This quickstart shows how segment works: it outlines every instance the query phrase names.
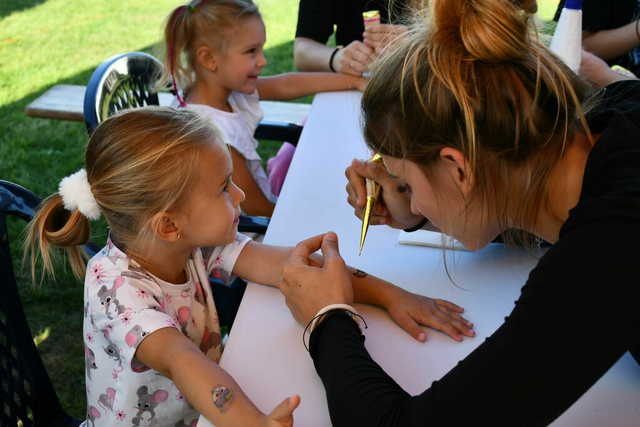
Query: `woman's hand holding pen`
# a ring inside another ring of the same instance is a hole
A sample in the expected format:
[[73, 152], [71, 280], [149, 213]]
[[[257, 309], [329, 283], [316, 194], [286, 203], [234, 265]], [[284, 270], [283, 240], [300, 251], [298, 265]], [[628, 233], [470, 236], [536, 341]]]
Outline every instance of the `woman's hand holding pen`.
[[410, 195], [406, 190], [406, 186], [403, 182], [389, 174], [383, 164], [378, 162], [365, 162], [354, 159], [351, 165], [344, 171], [348, 181], [346, 188], [348, 196], [347, 202], [354, 207], [356, 217], [362, 218], [363, 212], [366, 202], [366, 189], [365, 178], [372, 179], [381, 186], [381, 190], [373, 210], [370, 221], [370, 225], [380, 225], [384, 224], [401, 229], [411, 227], [423, 220], [421, 216], [412, 214], [410, 208]]

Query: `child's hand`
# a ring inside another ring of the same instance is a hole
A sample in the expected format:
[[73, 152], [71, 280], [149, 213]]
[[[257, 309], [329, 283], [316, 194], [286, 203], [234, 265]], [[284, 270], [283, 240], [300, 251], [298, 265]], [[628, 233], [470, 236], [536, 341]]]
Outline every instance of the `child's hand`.
[[300, 402], [300, 397], [296, 395], [282, 401], [279, 405], [272, 410], [270, 414], [266, 416], [263, 425], [265, 427], [293, 427], [293, 411], [296, 409]]
[[355, 77], [354, 80], [354, 88], [359, 91], [362, 92], [364, 91], [367, 85], [368, 81], [368, 79], [360, 77]]
[[397, 292], [387, 306], [387, 310], [392, 319], [404, 330], [419, 341], [426, 341], [426, 335], [420, 325], [426, 326], [442, 331], [456, 341], [462, 341], [462, 336], [472, 337], [476, 335], [472, 329], [474, 325], [459, 315], [464, 309], [446, 300], [434, 299], [411, 293], [398, 288]]

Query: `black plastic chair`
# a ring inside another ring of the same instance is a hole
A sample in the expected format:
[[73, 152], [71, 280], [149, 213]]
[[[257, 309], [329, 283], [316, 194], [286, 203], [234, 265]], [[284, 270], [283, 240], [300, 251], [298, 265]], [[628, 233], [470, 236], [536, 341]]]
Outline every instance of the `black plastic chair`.
[[41, 200], [32, 193], [19, 185], [0, 180], [0, 360], [0, 426], [15, 426], [20, 424], [26, 427], [35, 426], [69, 427], [80, 425], [81, 421], [68, 416], [62, 408], [33, 340], [22, 306], [13, 269], [6, 221], [6, 217], [12, 215], [27, 221], [31, 219]]

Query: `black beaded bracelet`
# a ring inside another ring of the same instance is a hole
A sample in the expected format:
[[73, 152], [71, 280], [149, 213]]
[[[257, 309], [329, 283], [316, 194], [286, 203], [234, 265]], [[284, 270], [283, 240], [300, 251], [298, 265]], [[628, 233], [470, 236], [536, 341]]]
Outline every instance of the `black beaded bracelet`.
[[417, 224], [412, 227], [407, 228], [402, 231], [409, 232], [414, 232], [421, 229], [429, 222], [427, 218], [425, 217], [424, 219]]
[[331, 71], [335, 73], [336, 71], [334, 68], [333, 64], [333, 60], [335, 56], [340, 49], [340, 47], [336, 47], [330, 56], [329, 63], [329, 67]]

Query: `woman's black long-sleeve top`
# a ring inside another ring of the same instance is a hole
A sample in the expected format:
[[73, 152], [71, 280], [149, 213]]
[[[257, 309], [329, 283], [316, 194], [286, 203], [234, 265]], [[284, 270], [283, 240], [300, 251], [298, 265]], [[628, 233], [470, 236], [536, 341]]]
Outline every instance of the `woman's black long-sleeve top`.
[[547, 425], [565, 411], [599, 379], [626, 352], [640, 347], [640, 165], [640, 82], [622, 82], [607, 87], [598, 105], [587, 117], [592, 131], [600, 136], [588, 157], [579, 201], [562, 227], [558, 241], [550, 248], [531, 272], [514, 309], [499, 328], [454, 368], [420, 395], [410, 396], [373, 361], [364, 347], [364, 339], [354, 321], [341, 311], [332, 312], [313, 332], [310, 338], [311, 354], [317, 371], [325, 386], [333, 426], [460, 426], [464, 425], [521, 426]]

